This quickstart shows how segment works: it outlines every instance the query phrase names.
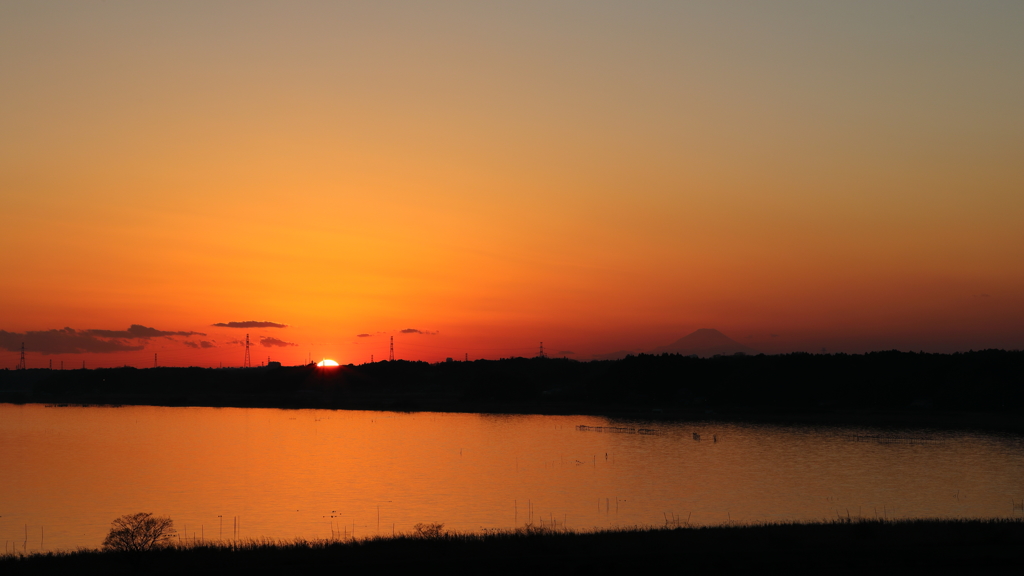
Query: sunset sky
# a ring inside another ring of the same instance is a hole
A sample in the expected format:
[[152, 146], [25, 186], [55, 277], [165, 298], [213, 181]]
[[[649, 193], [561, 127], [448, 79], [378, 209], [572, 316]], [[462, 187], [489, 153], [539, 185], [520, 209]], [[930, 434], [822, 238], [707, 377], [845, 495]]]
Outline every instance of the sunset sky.
[[651, 350], [701, 328], [715, 328], [759, 352], [1024, 349], [1024, 2], [427, 2], [6, 2], [0, 3], [0, 367], [14, 368], [24, 340], [29, 367], [154, 365], [239, 366], [247, 333], [255, 364], [270, 358], [288, 364], [326, 357], [346, 363], [385, 359], [393, 335], [398, 358], [428, 361], [534, 355], [541, 340], [549, 354], [586, 360], [610, 352]]

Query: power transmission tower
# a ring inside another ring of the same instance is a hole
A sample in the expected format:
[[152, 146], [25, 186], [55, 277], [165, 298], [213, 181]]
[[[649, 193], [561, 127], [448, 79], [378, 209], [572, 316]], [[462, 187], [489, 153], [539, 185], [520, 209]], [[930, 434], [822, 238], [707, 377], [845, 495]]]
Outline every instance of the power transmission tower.
[[371, 364], [374, 363], [374, 356], [375, 355], [371, 354]]
[[545, 354], [544, 349], [543, 342], [540, 342], [539, 355], [539, 357], [543, 358], [546, 357]]
[[393, 335], [392, 337], [391, 335], [390, 340], [389, 361], [393, 361], [395, 360], [394, 353], [394, 348]]
[[246, 334], [245, 347], [245, 352], [243, 366], [245, 368], [251, 367], [250, 352], [250, 347], [249, 336], [250, 335]]
[[465, 353], [465, 361], [468, 362], [468, 353]]
[[154, 368], [158, 367], [157, 357], [157, 353], [154, 353]]
[[17, 367], [18, 370], [26, 370], [25, 349], [24, 342], [22, 342], [21, 345], [20, 361]]

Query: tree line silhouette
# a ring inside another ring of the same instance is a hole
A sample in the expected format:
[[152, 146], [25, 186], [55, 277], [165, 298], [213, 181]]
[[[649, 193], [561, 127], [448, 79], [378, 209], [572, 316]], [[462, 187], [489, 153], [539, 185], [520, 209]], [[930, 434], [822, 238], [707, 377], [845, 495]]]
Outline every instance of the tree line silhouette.
[[326, 368], [311, 366], [241, 369], [176, 368], [0, 371], [0, 401], [232, 406], [313, 407], [407, 410], [564, 413], [657, 413], [695, 415], [798, 413], [823, 413], [848, 410], [880, 410], [969, 412], [1019, 414], [1024, 406], [1024, 351], [985, 350], [951, 354], [887, 351], [856, 355], [832, 354], [737, 355], [702, 358], [667, 354], [631, 356], [621, 360], [584, 362], [566, 359], [526, 358], [433, 363], [400, 360]]

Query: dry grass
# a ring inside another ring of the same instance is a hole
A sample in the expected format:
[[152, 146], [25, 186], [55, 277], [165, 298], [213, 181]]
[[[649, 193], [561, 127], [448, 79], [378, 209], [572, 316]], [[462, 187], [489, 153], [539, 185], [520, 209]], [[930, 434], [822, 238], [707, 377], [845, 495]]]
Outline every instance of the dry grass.
[[481, 533], [466, 533], [442, 529], [444, 524], [424, 524], [422, 530], [391, 536], [372, 536], [360, 539], [250, 539], [234, 541], [191, 541], [137, 554], [84, 550], [0, 556], [0, 574], [70, 573], [130, 574], [143, 572], [157, 574], [247, 572], [255, 574], [287, 572], [298, 566], [304, 569], [417, 570], [430, 567], [454, 573], [520, 573], [541, 567], [597, 574], [685, 565], [693, 570], [758, 570], [821, 571], [859, 573], [885, 566], [891, 570], [930, 569], [937, 572], [991, 570], [1018, 566], [1020, 549], [1024, 549], [1024, 523], [1019, 519], [993, 520], [865, 520], [841, 518], [819, 523], [767, 523], [759, 525], [667, 528], [646, 526], [608, 530], [582, 531], [533, 525]]

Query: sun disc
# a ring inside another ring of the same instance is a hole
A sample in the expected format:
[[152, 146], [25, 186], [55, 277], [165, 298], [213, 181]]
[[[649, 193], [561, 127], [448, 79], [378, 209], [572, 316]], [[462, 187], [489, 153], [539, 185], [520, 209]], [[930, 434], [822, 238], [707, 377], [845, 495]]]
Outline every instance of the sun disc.
[[317, 366], [324, 367], [339, 366], [338, 362], [335, 361], [330, 359], [325, 359], [318, 363], [317, 362]]

